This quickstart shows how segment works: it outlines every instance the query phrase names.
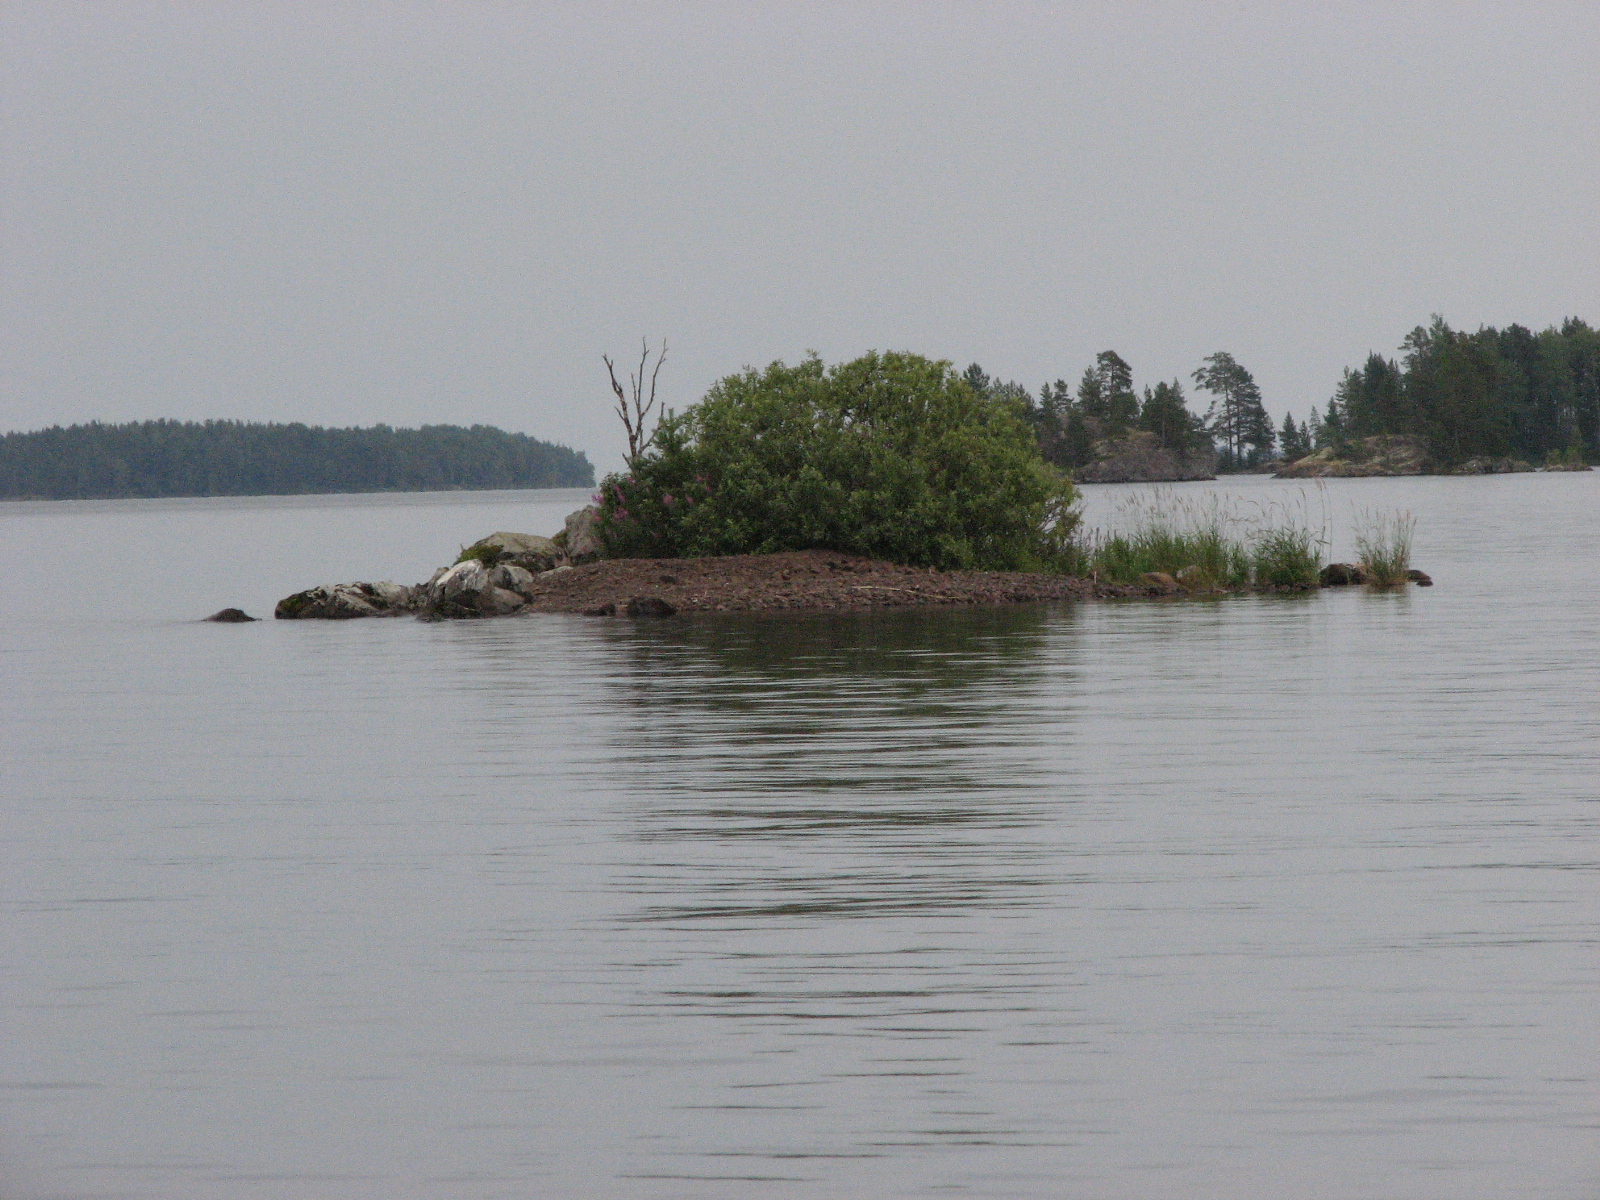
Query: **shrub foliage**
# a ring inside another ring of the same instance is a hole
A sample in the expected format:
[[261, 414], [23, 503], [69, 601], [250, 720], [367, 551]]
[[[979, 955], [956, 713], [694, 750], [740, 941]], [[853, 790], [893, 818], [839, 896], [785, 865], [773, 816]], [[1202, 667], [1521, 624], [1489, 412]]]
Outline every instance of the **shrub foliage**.
[[1067, 478], [1044, 462], [1017, 403], [974, 388], [945, 363], [906, 353], [874, 353], [828, 368], [815, 355], [793, 366], [780, 362], [720, 380], [697, 405], [664, 420], [652, 449], [602, 485], [600, 529], [609, 554], [615, 557], [673, 557], [773, 552], [820, 548], [939, 568], [1023, 569], [1067, 568], [1072, 560], [1076, 494]]

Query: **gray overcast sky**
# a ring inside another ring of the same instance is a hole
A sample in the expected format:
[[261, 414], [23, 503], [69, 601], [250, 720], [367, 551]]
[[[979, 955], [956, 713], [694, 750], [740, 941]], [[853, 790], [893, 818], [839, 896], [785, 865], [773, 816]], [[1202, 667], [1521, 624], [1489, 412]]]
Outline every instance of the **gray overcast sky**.
[[621, 462], [599, 353], [627, 356], [644, 332], [671, 340], [665, 398], [681, 407], [726, 372], [815, 349], [830, 361], [876, 347], [918, 350], [1028, 383], [1079, 375], [1099, 349], [1117, 348], [1142, 384], [1188, 374], [1205, 354], [1225, 348], [1254, 370], [1275, 413], [1325, 402], [1341, 370], [1438, 312], [1459, 326], [1600, 318], [1600, 4], [976, 4], [82, 3], [10, 1], [1, 9], [0, 428], [166, 416], [353, 423], [489, 422], [584, 448], [603, 470]]

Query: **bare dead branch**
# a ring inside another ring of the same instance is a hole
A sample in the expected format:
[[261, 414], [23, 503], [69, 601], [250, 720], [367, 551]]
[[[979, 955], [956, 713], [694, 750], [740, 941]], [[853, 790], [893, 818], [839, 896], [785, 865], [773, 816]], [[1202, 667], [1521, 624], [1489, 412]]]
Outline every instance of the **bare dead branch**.
[[667, 342], [663, 339], [654, 369], [649, 374], [649, 393], [647, 399], [644, 392], [645, 379], [651, 353], [647, 338], [642, 340], [642, 350], [638, 371], [629, 375], [629, 390], [625, 391], [617, 378], [614, 364], [607, 354], [601, 356], [607, 367], [612, 390], [616, 397], [616, 412], [624, 424], [629, 446], [627, 462], [630, 467], [653, 443], [660, 427], [659, 415], [647, 434], [651, 414], [656, 411], [657, 380], [667, 352]]

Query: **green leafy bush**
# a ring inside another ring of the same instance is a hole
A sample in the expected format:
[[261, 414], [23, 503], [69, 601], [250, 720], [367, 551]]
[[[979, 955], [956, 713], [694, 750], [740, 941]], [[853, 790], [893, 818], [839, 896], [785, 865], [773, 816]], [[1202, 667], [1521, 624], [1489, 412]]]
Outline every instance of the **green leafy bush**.
[[600, 535], [612, 557], [675, 557], [773, 552], [820, 548], [939, 568], [1070, 569], [1076, 564], [1077, 495], [1068, 479], [1045, 463], [1015, 403], [976, 391], [945, 363], [906, 353], [873, 354], [828, 368], [815, 355], [792, 367], [781, 363], [724, 378], [696, 405], [663, 421], [652, 449], [636, 458], [627, 474], [608, 477], [601, 488]]

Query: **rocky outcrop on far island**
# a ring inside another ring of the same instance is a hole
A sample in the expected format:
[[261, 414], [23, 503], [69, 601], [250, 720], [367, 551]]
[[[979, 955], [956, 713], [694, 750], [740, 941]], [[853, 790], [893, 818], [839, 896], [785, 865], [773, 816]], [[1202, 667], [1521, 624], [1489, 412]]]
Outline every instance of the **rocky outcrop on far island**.
[[1206, 480], [1215, 479], [1215, 451], [1208, 445], [1180, 452], [1163, 445], [1153, 433], [1135, 429], [1118, 438], [1097, 441], [1094, 445], [1095, 461], [1073, 471], [1074, 481], [1082, 483], [1143, 483]]
[[1340, 450], [1326, 447], [1298, 460], [1277, 463], [1273, 472], [1279, 478], [1317, 478], [1508, 474], [1541, 471], [1583, 471], [1593, 469], [1581, 462], [1557, 463], [1542, 467], [1514, 457], [1475, 457], [1451, 464], [1441, 463], [1433, 458], [1423, 438], [1411, 435], [1389, 435], [1356, 439]]

